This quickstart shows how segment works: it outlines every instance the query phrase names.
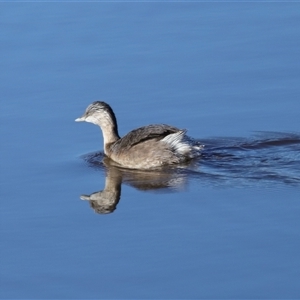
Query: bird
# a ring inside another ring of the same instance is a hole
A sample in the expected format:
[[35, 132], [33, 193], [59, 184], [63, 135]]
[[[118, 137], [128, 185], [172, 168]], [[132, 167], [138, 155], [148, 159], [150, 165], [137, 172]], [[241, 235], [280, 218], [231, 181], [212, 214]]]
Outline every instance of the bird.
[[153, 124], [141, 127], [133, 130], [121, 138], [118, 132], [118, 126], [116, 117], [114, 112], [110, 105], [102, 101], [95, 101], [87, 107], [83, 115], [75, 120], [77, 122], [85, 121], [99, 126], [102, 130], [104, 146], [104, 154], [119, 166], [124, 168], [145, 170], [150, 169], [154, 169], [184, 163], [201, 155], [201, 151], [204, 146], [199, 142], [186, 135], [187, 130], [178, 128], [164, 124]]

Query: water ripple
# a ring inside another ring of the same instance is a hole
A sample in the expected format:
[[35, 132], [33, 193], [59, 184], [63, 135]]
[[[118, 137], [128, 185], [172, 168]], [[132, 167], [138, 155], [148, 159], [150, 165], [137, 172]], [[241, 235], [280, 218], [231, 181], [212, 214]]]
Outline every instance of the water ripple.
[[[151, 171], [143, 171], [122, 169], [123, 178], [129, 178], [126, 183], [145, 190], [157, 187], [162, 187], [168, 189], [180, 188], [178, 182], [182, 185], [186, 184], [190, 179], [196, 179], [200, 183], [205, 185], [230, 186], [262, 186], [287, 185], [300, 186], [300, 134], [296, 133], [264, 132], [258, 132], [249, 138], [231, 137], [219, 137], [215, 138], [201, 139], [201, 143], [205, 145], [201, 158], [193, 161], [188, 164]], [[103, 162], [104, 155], [101, 151], [82, 156], [88, 165], [99, 170], [107, 170], [108, 164]], [[167, 178], [168, 184], [159, 184], [159, 180]], [[149, 178], [155, 178], [155, 184], [151, 183]], [[144, 184], [145, 178], [148, 178], [145, 186]]]
[[300, 134], [291, 133], [261, 132], [248, 139], [242, 138], [220, 138], [208, 139], [203, 143], [207, 145], [200, 163], [200, 168], [202, 172], [209, 174], [219, 174], [223, 180], [237, 180], [244, 184], [255, 183], [263, 184], [267, 182], [274, 183], [293, 184], [300, 185]]

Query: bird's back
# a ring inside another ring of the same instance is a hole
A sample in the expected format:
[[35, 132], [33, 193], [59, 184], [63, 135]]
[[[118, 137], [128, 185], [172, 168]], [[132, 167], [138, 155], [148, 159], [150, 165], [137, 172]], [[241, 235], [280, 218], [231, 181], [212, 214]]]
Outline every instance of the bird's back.
[[120, 139], [113, 145], [112, 150], [114, 152], [124, 152], [137, 145], [153, 139], [157, 141], [160, 140], [169, 135], [180, 131], [180, 129], [164, 124], [156, 124], [152, 125], [149, 125], [135, 129], [130, 132], [126, 135]]
[[191, 147], [184, 138], [185, 136], [185, 130], [181, 130], [175, 127], [163, 124], [157, 125], [149, 125], [134, 130], [130, 132], [122, 138], [108, 146], [108, 156], [121, 165], [125, 167], [139, 169], [148, 169], [160, 167], [164, 165], [177, 164], [191, 158], [188, 153], [191, 149]]

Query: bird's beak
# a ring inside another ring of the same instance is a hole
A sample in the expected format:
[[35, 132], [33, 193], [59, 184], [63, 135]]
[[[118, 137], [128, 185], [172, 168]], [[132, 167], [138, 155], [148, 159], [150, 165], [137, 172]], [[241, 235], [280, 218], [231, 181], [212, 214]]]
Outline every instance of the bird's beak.
[[76, 119], [75, 118], [75, 122], [80, 122], [85, 121], [85, 117], [83, 116], [81, 117], [80, 117]]
[[81, 195], [80, 198], [82, 200], [87, 200], [87, 201], [91, 200], [90, 197], [90, 195]]

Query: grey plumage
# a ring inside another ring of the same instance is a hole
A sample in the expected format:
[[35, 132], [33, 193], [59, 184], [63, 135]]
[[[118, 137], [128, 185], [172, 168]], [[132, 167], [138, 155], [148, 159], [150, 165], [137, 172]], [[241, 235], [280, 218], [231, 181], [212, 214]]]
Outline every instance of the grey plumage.
[[116, 162], [121, 166], [136, 169], [150, 169], [157, 168], [162, 166], [181, 163], [200, 155], [203, 146], [186, 135], [186, 130], [181, 130], [175, 127], [164, 124], [155, 124], [142, 127], [133, 130], [123, 137], [119, 138], [117, 120], [111, 107], [105, 102], [97, 101], [88, 106], [83, 116], [74, 121], [83, 121], [90, 122], [101, 127], [104, 140], [104, 153], [110, 158]]

